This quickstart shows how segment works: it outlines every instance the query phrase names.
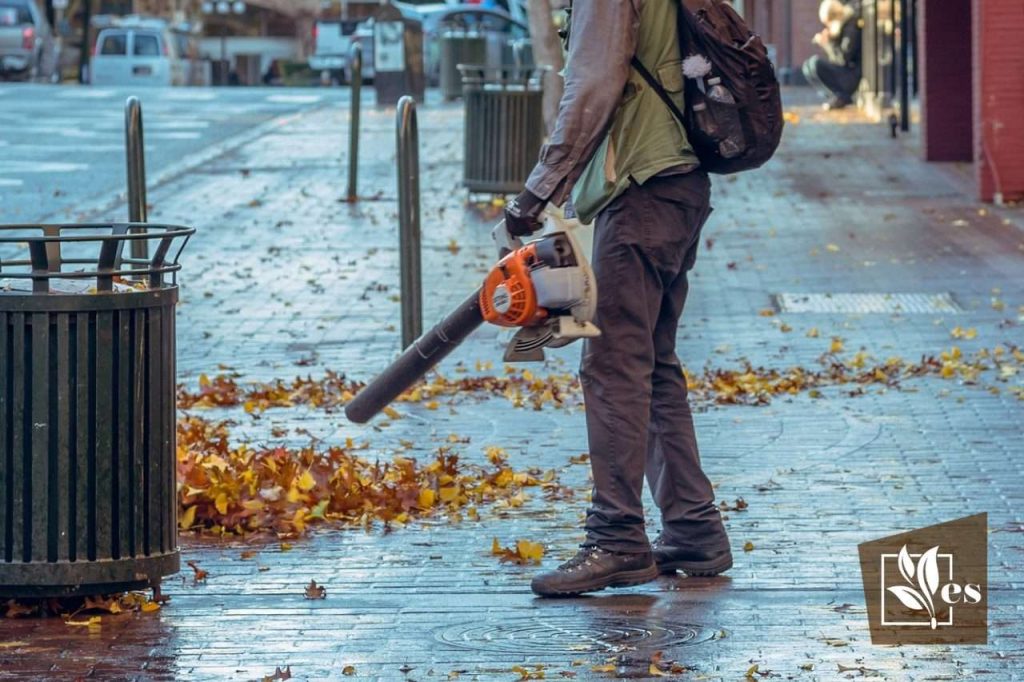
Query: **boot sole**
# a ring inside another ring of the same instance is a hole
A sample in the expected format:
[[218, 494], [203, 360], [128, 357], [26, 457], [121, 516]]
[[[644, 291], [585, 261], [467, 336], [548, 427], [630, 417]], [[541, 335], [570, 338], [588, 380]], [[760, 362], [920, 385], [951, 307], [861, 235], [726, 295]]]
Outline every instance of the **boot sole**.
[[659, 570], [656, 564], [652, 564], [649, 568], [621, 572], [610, 575], [600, 582], [575, 589], [551, 590], [538, 591], [534, 589], [535, 594], [542, 597], [564, 597], [575, 596], [586, 593], [599, 591], [608, 588], [614, 588], [629, 587], [648, 583], [654, 581], [659, 576]]
[[663, 574], [669, 574], [674, 573], [680, 570], [692, 577], [714, 577], [732, 568], [733, 564], [732, 554], [728, 554], [723, 557], [714, 560], [703, 562], [694, 562], [680, 561], [668, 562], [658, 565], [659, 572]]

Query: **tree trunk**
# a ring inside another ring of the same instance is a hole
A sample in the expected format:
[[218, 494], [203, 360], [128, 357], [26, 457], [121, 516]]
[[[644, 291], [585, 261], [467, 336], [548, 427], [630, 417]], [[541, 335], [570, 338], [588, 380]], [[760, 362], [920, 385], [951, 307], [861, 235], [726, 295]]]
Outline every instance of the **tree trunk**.
[[544, 76], [544, 100], [543, 107], [545, 124], [549, 134], [553, 129], [557, 118], [558, 108], [562, 95], [564, 83], [561, 74], [564, 64], [562, 46], [554, 25], [550, 0], [528, 0], [529, 27], [531, 35], [534, 58], [538, 66], [548, 66], [551, 70]]

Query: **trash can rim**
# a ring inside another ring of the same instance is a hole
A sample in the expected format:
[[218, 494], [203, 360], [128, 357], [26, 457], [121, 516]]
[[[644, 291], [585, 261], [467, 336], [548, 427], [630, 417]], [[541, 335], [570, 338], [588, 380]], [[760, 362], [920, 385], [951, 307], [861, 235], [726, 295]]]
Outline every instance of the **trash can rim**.
[[[189, 237], [195, 234], [196, 228], [187, 226], [170, 224], [130, 222], [107, 222], [103, 223], [36, 223], [0, 224], [0, 243], [33, 243], [91, 242], [151, 240], [161, 238]], [[17, 230], [39, 230], [56, 229], [62, 232], [66, 230], [83, 230], [112, 229], [125, 228], [124, 233], [74, 235], [50, 234], [6, 236], [5, 233]], [[147, 232], [131, 232], [135, 229], [143, 229]], [[153, 235], [152, 230], [158, 231]]]

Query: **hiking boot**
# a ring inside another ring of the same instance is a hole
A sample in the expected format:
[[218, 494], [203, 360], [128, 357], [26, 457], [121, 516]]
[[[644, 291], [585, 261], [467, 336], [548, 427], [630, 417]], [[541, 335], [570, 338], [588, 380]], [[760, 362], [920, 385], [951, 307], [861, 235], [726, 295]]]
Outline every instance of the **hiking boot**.
[[726, 571], [731, 568], [733, 564], [731, 552], [728, 546], [719, 550], [708, 550], [690, 549], [669, 545], [659, 536], [652, 545], [652, 551], [659, 573], [673, 573], [680, 570], [693, 577], [708, 577], [715, 576]]
[[574, 557], [554, 570], [536, 575], [531, 582], [531, 588], [535, 594], [544, 597], [569, 596], [601, 590], [608, 587], [625, 587], [647, 583], [657, 578], [658, 571], [651, 552], [635, 553], [621, 553], [608, 551], [591, 544], [584, 544]]

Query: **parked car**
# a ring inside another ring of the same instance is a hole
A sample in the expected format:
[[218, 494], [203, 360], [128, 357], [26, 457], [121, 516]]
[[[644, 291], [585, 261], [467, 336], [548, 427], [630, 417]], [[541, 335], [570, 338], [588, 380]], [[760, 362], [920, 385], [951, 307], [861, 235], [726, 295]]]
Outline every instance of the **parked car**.
[[43, 12], [34, 0], [0, 0], [0, 77], [11, 76], [25, 80], [43, 79], [55, 82], [59, 79], [59, 58], [57, 42]]
[[130, 86], [137, 85], [166, 86], [186, 84], [186, 63], [178, 53], [178, 42], [165, 23], [159, 20], [140, 19], [136, 21], [121, 21], [119, 25], [103, 29], [98, 35], [91, 63], [90, 84], [104, 86]]

